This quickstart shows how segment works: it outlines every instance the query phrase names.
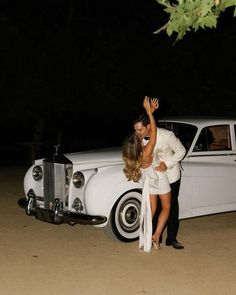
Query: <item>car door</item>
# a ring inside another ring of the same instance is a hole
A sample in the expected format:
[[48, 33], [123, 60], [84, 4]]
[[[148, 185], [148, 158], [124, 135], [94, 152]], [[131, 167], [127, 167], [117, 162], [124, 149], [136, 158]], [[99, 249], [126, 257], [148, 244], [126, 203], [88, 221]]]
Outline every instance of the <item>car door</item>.
[[236, 196], [235, 192], [236, 186], [236, 165], [235, 136], [235, 126], [228, 124], [219, 124], [202, 128], [192, 152], [185, 160], [188, 174], [188, 180], [192, 187], [191, 194], [191, 198], [192, 216], [202, 215], [234, 210], [236, 209]]

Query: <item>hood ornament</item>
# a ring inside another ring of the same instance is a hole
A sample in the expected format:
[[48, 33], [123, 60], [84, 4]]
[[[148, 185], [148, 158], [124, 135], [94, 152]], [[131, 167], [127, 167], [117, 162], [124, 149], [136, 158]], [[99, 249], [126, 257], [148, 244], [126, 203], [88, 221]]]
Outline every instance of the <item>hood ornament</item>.
[[55, 150], [55, 151], [54, 155], [58, 155], [58, 150], [60, 146], [60, 144], [54, 146]]

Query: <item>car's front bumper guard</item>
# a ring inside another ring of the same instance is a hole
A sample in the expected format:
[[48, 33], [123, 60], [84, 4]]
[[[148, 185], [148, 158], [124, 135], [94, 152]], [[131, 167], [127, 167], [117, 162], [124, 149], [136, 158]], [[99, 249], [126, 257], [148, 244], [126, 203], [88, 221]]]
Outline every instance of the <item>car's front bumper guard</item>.
[[81, 213], [77, 213], [67, 212], [60, 211], [57, 213], [53, 210], [42, 209], [42, 208], [37, 207], [29, 213], [30, 212], [27, 212], [28, 205], [28, 201], [26, 198], [22, 198], [18, 200], [18, 205], [25, 210], [28, 215], [33, 215], [39, 220], [51, 223], [58, 224], [63, 223], [67, 223], [71, 225], [77, 224], [90, 225], [97, 225], [105, 223], [108, 219], [104, 216], [94, 216]]

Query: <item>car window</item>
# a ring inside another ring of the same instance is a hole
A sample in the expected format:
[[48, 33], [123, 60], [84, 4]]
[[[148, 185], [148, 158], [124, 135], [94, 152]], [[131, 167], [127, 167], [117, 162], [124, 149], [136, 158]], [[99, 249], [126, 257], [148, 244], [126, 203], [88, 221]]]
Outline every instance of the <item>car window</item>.
[[190, 147], [197, 131], [197, 127], [193, 125], [189, 124], [172, 122], [159, 122], [158, 125], [160, 127], [173, 131], [175, 134], [180, 140], [185, 147], [187, 151]]
[[193, 150], [193, 151], [197, 152], [202, 151], [213, 151], [226, 150], [230, 150], [231, 148], [230, 129], [229, 125], [220, 125], [216, 126], [211, 126], [203, 128], [201, 132]]

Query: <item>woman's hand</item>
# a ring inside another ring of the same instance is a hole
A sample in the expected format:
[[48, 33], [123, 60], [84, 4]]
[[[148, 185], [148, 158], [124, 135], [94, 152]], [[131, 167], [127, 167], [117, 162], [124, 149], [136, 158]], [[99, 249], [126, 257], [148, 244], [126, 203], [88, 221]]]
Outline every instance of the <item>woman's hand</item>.
[[146, 95], [143, 101], [143, 106], [147, 113], [147, 114], [152, 113], [151, 110], [150, 98], [147, 96]]
[[159, 104], [159, 100], [156, 98], [151, 98], [150, 106], [151, 108], [150, 107], [152, 114], [157, 108], [158, 110]]
[[156, 98], [151, 98], [151, 99], [147, 96], [146, 95], [143, 101], [143, 106], [145, 109], [147, 113], [147, 114], [152, 113], [157, 109], [158, 109], [159, 105], [159, 100]]

